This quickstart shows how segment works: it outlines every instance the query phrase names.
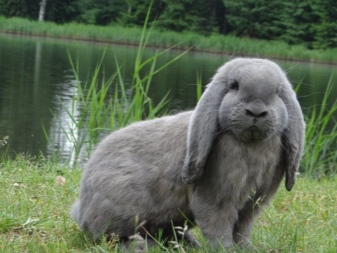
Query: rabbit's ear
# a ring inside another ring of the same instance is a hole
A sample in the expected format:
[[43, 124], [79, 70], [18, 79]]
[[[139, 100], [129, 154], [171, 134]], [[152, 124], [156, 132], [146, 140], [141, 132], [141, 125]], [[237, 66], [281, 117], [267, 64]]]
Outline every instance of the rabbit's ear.
[[290, 191], [293, 187], [295, 183], [296, 178], [296, 174], [298, 170], [304, 146], [305, 130], [305, 125], [302, 112], [299, 104], [297, 100], [295, 92], [292, 90], [284, 90], [280, 95], [286, 106], [288, 113], [288, 124], [282, 135], [283, 152], [280, 166], [281, 165], [284, 168], [286, 176], [286, 180], [285, 185], [287, 190]]
[[203, 175], [205, 165], [211, 150], [213, 142], [218, 132], [218, 111], [227, 89], [225, 83], [215, 76], [212, 82], [208, 85], [191, 117], [188, 130], [187, 143], [187, 152], [184, 163], [182, 174], [183, 181], [189, 184], [193, 183]]

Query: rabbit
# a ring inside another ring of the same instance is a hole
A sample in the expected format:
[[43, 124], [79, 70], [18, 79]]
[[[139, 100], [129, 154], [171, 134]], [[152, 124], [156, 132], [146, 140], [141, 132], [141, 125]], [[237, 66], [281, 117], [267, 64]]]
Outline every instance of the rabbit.
[[[161, 229], [163, 237], [172, 235], [172, 226], [183, 226], [186, 220], [199, 226], [208, 244], [213, 248], [249, 247], [251, 230], [261, 208], [271, 200], [284, 176], [286, 189], [290, 191], [294, 185], [304, 145], [305, 124], [300, 106], [292, 87], [285, 74], [277, 64], [267, 59], [251, 58], [234, 58], [220, 67], [205, 90], [195, 109], [173, 115], [135, 123], [112, 133], [101, 142], [91, 156], [82, 177], [79, 198], [72, 207], [71, 215], [83, 230], [88, 232], [96, 240], [103, 235], [118, 234], [119, 238], [126, 239], [137, 231], [140, 235], [154, 237]], [[185, 236], [195, 245], [200, 245], [188, 230]]]

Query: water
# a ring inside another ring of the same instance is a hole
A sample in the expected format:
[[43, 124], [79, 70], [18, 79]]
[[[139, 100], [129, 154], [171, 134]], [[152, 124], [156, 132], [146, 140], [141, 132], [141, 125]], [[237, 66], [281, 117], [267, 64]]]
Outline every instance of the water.
[[[122, 67], [122, 71], [125, 81], [130, 80], [132, 74], [133, 64], [138, 48], [118, 45], [109, 45], [94, 43], [4, 35], [0, 35], [0, 141], [4, 136], [9, 136], [7, 147], [10, 154], [26, 153], [36, 156], [42, 154], [48, 156], [57, 153], [65, 158], [69, 156], [73, 146], [66, 136], [64, 130], [71, 126], [71, 120], [66, 112], [66, 108], [71, 108], [71, 98], [77, 91], [76, 79], [70, 66], [69, 56], [79, 63], [79, 79], [83, 82], [88, 79], [105, 51], [103, 66], [106, 76], [112, 75], [116, 70], [115, 58]], [[184, 110], [195, 107], [196, 102], [196, 91], [195, 86], [197, 73], [201, 74], [204, 86], [208, 82], [217, 68], [231, 57], [220, 55], [191, 52], [154, 77], [150, 94], [154, 101], [159, 101], [166, 93], [170, 91], [170, 111]], [[315, 105], [319, 105], [329, 80], [331, 76], [336, 76], [337, 70], [336, 66], [299, 62], [289, 62], [277, 61], [288, 73], [289, 79], [295, 84], [301, 82], [298, 95], [305, 114]], [[160, 58], [157, 65], [161, 66], [181, 53], [177, 51], [171, 51]], [[150, 57], [157, 49], [152, 48], [145, 51], [144, 58]], [[332, 94], [337, 94], [337, 85]], [[4, 147], [0, 147], [0, 152], [4, 152]]]

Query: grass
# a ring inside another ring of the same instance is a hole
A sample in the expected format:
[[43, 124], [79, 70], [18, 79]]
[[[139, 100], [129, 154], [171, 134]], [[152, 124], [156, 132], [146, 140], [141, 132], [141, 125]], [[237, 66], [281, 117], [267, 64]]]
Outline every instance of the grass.
[[332, 76], [326, 88], [322, 102], [321, 101], [319, 106], [315, 106], [306, 118], [307, 127], [306, 128], [306, 137], [304, 155], [301, 164], [301, 170], [308, 175], [319, 177], [326, 175], [336, 174], [337, 154], [336, 150], [337, 140], [337, 126], [335, 117], [337, 110], [337, 102], [335, 99], [332, 105], [329, 102], [333, 96], [332, 90], [334, 84]]
[[[302, 60], [316, 62], [337, 63], [337, 49], [317, 50], [309, 50], [303, 46], [299, 45], [291, 46], [285, 43], [277, 41], [272, 41], [254, 40], [246, 38], [240, 38], [232, 36], [225, 36], [218, 34], [214, 34], [210, 36], [204, 36], [191, 32], [179, 33], [171, 31], [163, 31], [155, 28], [155, 24], [151, 35], [148, 39], [147, 46], [168, 48], [178, 44], [180, 45], [175, 48], [185, 49], [192, 48], [195, 50], [217, 53], [224, 53], [237, 56], [240, 55], [247, 55], [259, 57], [268, 57], [292, 60]], [[138, 27], [124, 27], [116, 25], [112, 26], [97, 26], [74, 23], [70, 23], [61, 25], [50, 22], [41, 22], [17, 18], [10, 18], [0, 17], [0, 32], [9, 33], [72, 39], [125, 44], [138, 45], [139, 39], [143, 33], [143, 29]]]
[[[81, 171], [57, 164], [53, 164], [43, 158], [35, 159], [18, 155], [14, 160], [4, 157], [0, 158], [0, 221], [0, 252], [112, 252], [117, 251], [116, 245], [104, 242], [94, 245], [87, 236], [80, 231], [75, 223], [68, 215], [71, 204], [77, 198]], [[311, 253], [328, 252], [335, 253], [337, 249], [337, 200], [336, 191], [337, 177], [325, 178], [320, 181], [305, 177], [300, 177], [292, 192], [287, 192], [282, 185], [271, 205], [267, 207], [256, 223], [253, 232], [252, 241], [258, 252], [304, 252]], [[184, 246], [185, 252], [211, 252], [205, 246], [202, 250], [197, 250]], [[162, 248], [157, 247], [151, 252], [178, 252], [168, 248]]]

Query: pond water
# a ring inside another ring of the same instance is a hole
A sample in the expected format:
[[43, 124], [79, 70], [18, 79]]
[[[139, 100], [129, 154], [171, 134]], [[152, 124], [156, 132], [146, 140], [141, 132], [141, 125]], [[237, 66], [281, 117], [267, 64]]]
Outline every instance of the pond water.
[[[122, 71], [125, 81], [130, 80], [137, 51], [137, 47], [63, 40], [16, 36], [0, 34], [0, 141], [4, 136], [9, 136], [8, 143], [5, 147], [0, 147], [0, 152], [4, 152], [6, 147], [10, 154], [26, 153], [36, 156], [42, 154], [48, 156], [57, 153], [64, 157], [68, 157], [73, 144], [68, 141], [63, 130], [69, 125], [70, 119], [63, 106], [71, 108], [71, 96], [76, 93], [77, 83], [69, 59], [69, 54], [74, 61], [78, 60], [79, 66], [79, 78], [83, 83], [87, 80], [104, 53], [103, 69], [106, 75], [111, 76], [116, 70], [115, 58], [122, 67]], [[197, 72], [201, 75], [204, 85], [206, 85], [218, 67], [234, 56], [193, 52], [189, 52], [181, 58], [155, 76], [150, 93], [154, 101], [159, 101], [166, 93], [170, 91], [170, 111], [184, 110], [195, 107], [196, 102], [196, 91], [195, 87]], [[337, 75], [337, 66], [300, 62], [288, 62], [276, 60], [288, 74], [289, 78], [295, 86], [301, 82], [298, 94], [304, 113], [308, 113], [313, 106], [320, 104], [330, 78]], [[172, 50], [159, 58], [157, 66], [161, 66], [182, 52]], [[144, 52], [144, 58], [150, 57], [159, 49], [149, 48]], [[332, 94], [337, 94], [336, 84]], [[332, 97], [330, 103], [334, 102]]]

